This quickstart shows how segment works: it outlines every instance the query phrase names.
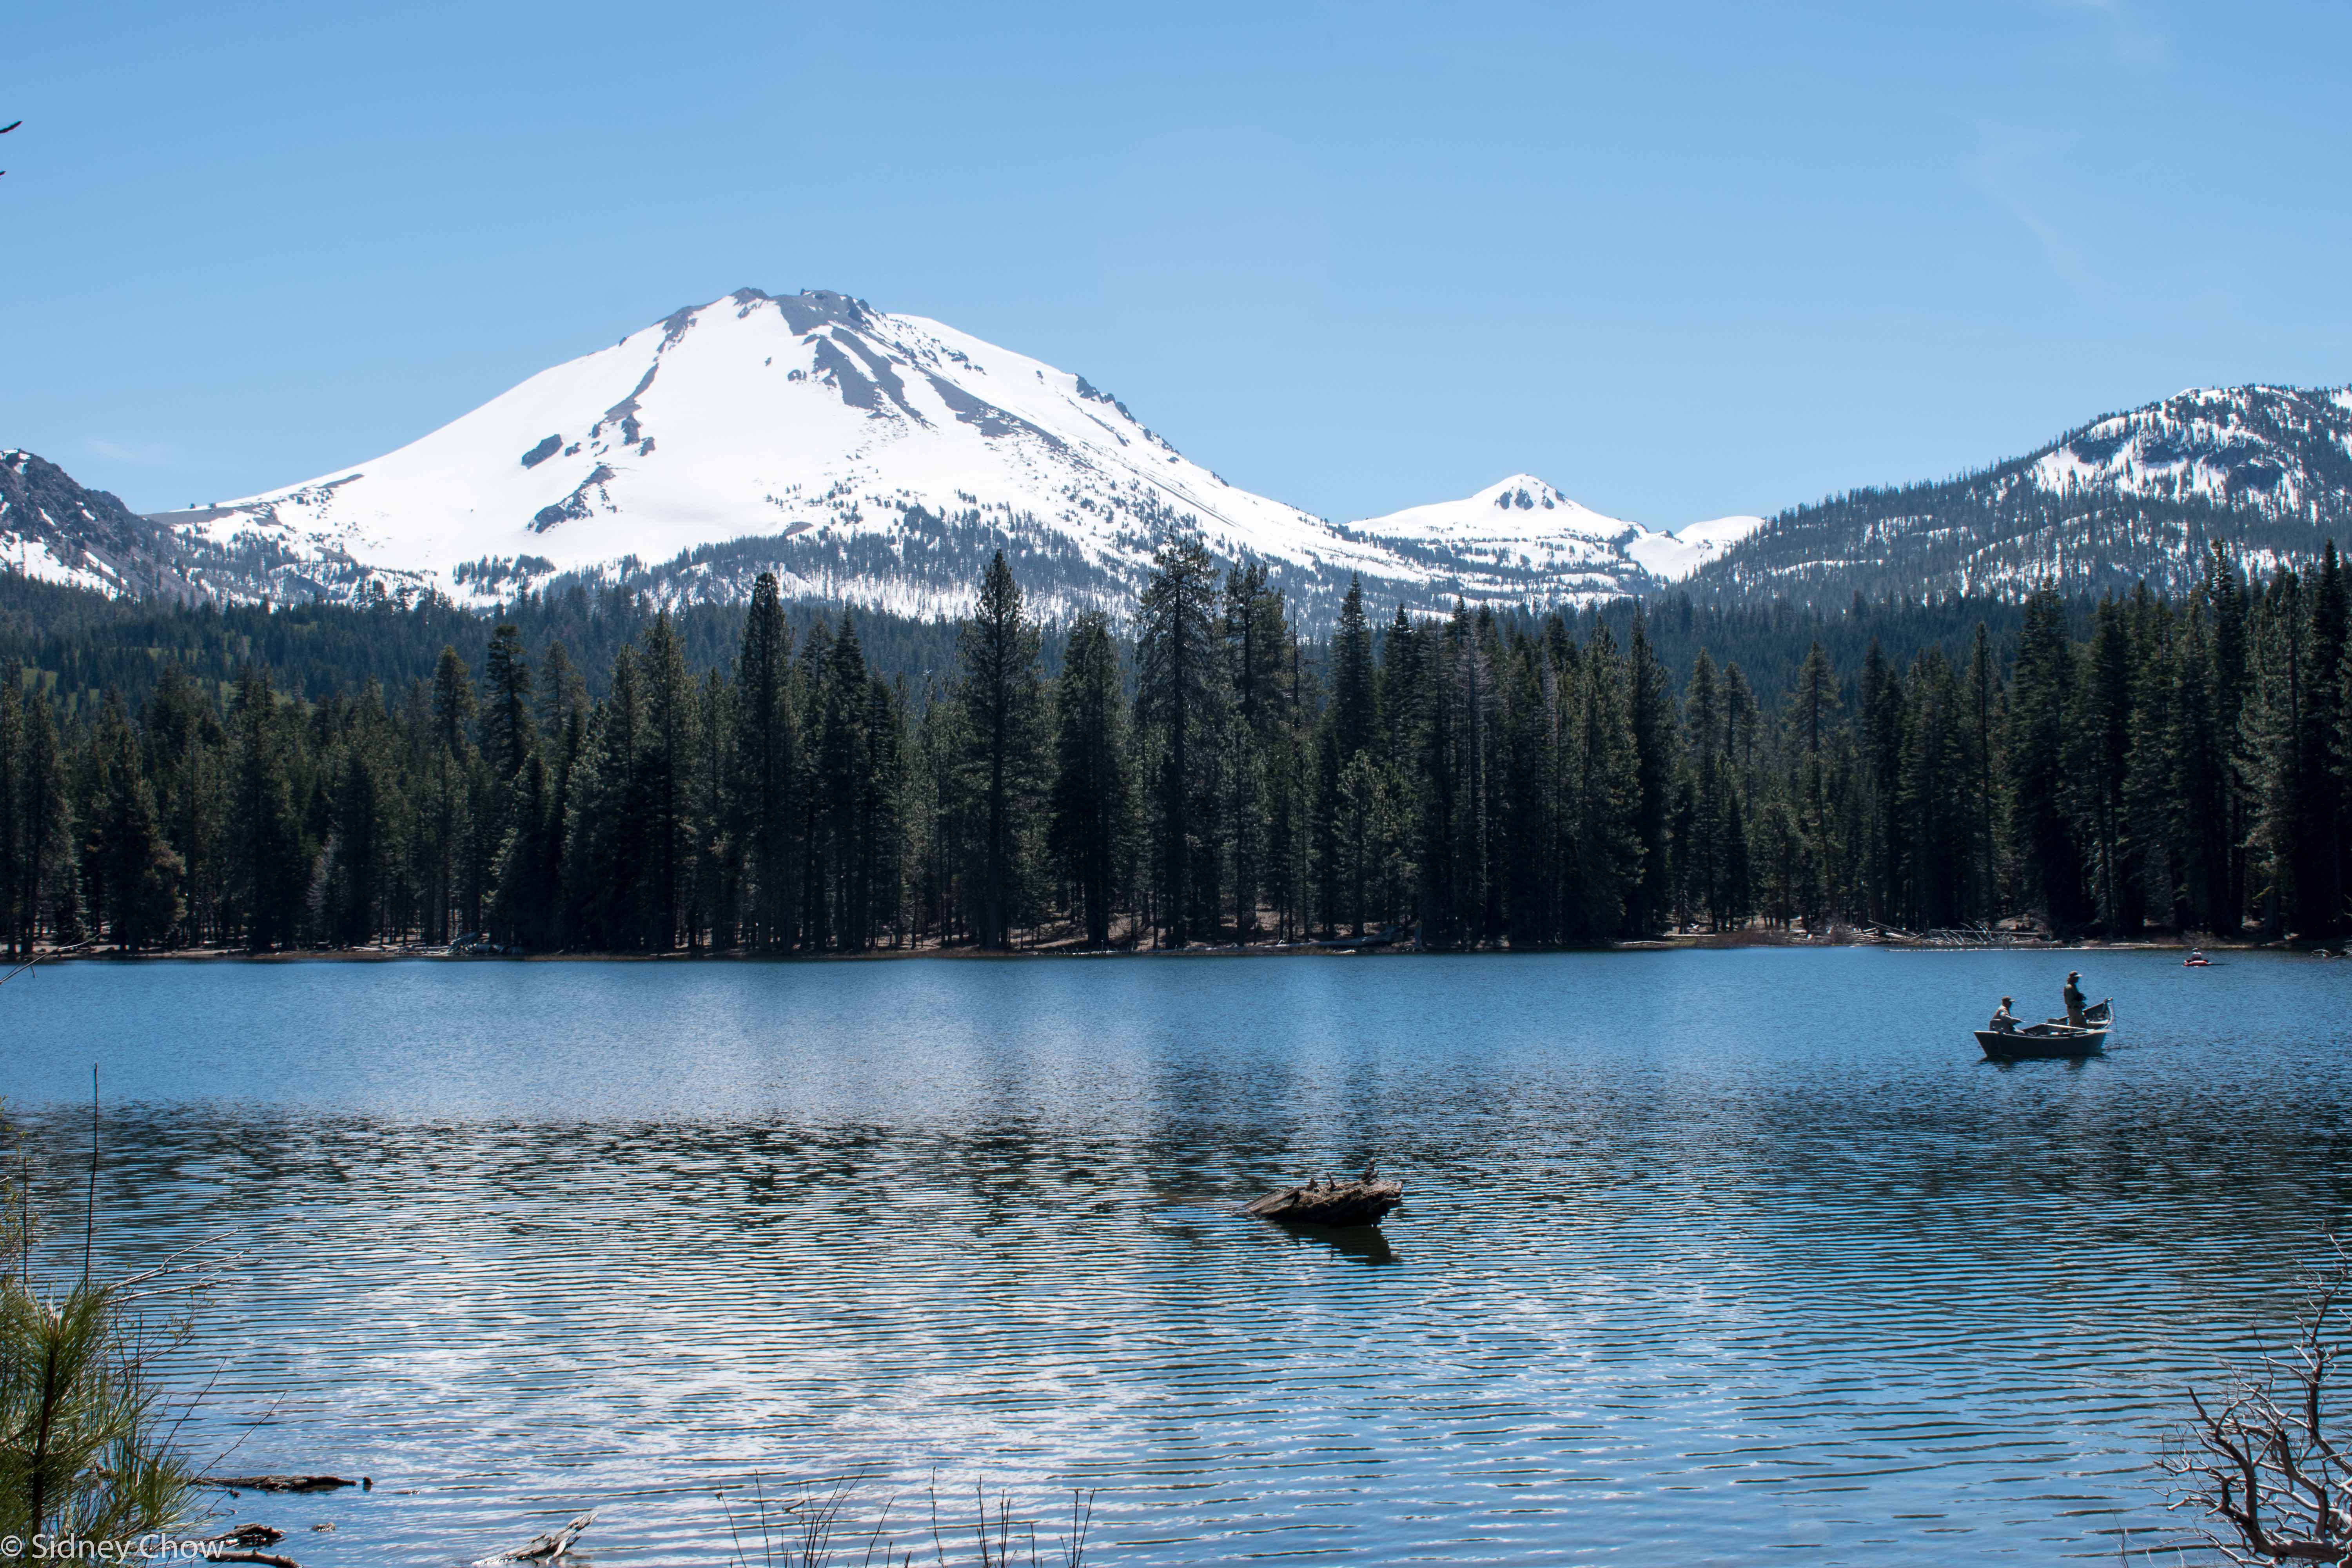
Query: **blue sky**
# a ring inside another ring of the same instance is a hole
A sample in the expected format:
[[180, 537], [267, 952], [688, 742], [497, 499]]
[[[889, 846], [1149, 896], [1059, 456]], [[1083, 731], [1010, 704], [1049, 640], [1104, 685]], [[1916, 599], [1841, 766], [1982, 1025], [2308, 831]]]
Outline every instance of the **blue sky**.
[[735, 288], [835, 287], [1079, 371], [1232, 481], [1341, 520], [1458, 495], [1527, 468], [1598, 509], [1656, 524], [1783, 506], [1858, 484], [1937, 476], [2024, 449], [2079, 421], [2200, 383], [2350, 381], [2352, 6], [2035, 0], [1928, 4], [945, 5], [37, 4], [11, 16], [0, 108], [26, 125], [0, 142], [0, 445], [33, 448], [143, 510], [247, 494], [356, 463], [418, 437], [540, 369]]

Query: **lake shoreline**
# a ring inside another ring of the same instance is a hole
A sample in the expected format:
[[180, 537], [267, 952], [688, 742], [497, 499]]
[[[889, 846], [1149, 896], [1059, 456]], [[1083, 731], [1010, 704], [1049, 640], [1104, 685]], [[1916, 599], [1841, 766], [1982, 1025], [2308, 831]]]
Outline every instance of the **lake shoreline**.
[[1273, 943], [1087, 949], [1063, 943], [999, 952], [969, 947], [884, 948], [864, 952], [755, 953], [739, 949], [666, 952], [586, 951], [517, 953], [453, 952], [446, 948], [300, 950], [256, 953], [225, 947], [131, 952], [75, 949], [44, 951], [4, 965], [74, 963], [237, 963], [257, 964], [440, 963], [748, 963], [799, 964], [941, 960], [994, 963], [1040, 960], [1385, 958], [1486, 955], [1875, 948], [1891, 952], [2007, 952], [2179, 951], [2308, 952], [2312, 945], [2292, 941], [2229, 941], [2165, 937], [2128, 941], [2026, 941], [1977, 945], [1892, 941], [1863, 935], [1811, 937], [1750, 931], [1683, 934], [1655, 939], [1524, 948], [1423, 949], [1406, 943], [1370, 944]]

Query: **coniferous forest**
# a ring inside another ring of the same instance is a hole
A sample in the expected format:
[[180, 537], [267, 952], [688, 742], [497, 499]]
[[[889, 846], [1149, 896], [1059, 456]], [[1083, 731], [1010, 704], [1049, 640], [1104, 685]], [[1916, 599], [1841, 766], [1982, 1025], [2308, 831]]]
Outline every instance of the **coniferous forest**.
[[2028, 913], [2060, 935], [2337, 936], [2347, 929], [2352, 740], [2346, 584], [2336, 554], [2252, 580], [2217, 550], [2192, 591], [2068, 604], [2049, 589], [1992, 610], [1958, 638], [1913, 634], [1895, 652], [1776, 614], [1735, 621], [1642, 612], [1378, 614], [1352, 592], [1329, 636], [1308, 638], [1260, 567], [1222, 565], [1181, 534], [1164, 543], [1134, 605], [1042, 628], [1002, 555], [987, 568], [971, 615], [934, 636], [898, 624], [887, 677], [859, 615], [787, 607], [764, 576], [749, 607], [601, 617], [535, 602], [487, 624], [453, 609], [397, 623], [449, 633], [436, 658], [277, 611], [171, 648], [94, 634], [47, 647], [132, 676], [70, 697], [29, 637], [0, 682], [0, 937], [19, 954], [37, 944], [335, 950], [465, 942], [522, 952], [846, 953], [924, 947], [1177, 946], [1383, 937], [1436, 949], [1538, 948], [1696, 931], [1957, 928]]

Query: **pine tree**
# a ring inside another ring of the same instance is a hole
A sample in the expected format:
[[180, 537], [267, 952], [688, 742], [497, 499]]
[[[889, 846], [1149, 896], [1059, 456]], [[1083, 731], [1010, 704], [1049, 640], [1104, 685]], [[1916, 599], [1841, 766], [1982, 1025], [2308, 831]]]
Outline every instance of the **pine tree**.
[[1213, 925], [1216, 902], [1202, 863], [1215, 842], [1214, 792], [1203, 786], [1215, 776], [1214, 740], [1221, 705], [1213, 604], [1215, 581], [1212, 559], [1198, 535], [1181, 532], [1160, 544], [1139, 606], [1138, 724], [1150, 731], [1159, 759], [1149, 793], [1149, 813], [1157, 849], [1158, 900], [1165, 942], [1180, 948]]
[[144, 750], [143, 768], [153, 790], [163, 833], [184, 865], [184, 924], [176, 940], [183, 944], [219, 939], [226, 891], [220, 856], [226, 805], [224, 731], [218, 711], [176, 659], [166, 663], [142, 710], [139, 727]]
[[2125, 777], [2122, 801], [2124, 858], [2131, 878], [2124, 908], [2126, 924], [2135, 930], [2150, 920], [2178, 927], [2187, 919], [2179, 896], [2179, 842], [2167, 809], [2174, 784], [2176, 763], [2171, 751], [2174, 628], [2171, 608], [2157, 600], [2144, 581], [2134, 592], [2129, 616], [2129, 701], [2132, 716], [2125, 752]]
[[184, 866], [162, 836], [152, 794], [143, 774], [138, 745], [119, 694], [110, 688], [101, 707], [95, 739], [97, 784], [84, 854], [89, 917], [96, 928], [106, 931], [124, 952], [135, 952], [167, 943], [177, 931], [183, 910], [179, 889]]
[[568, 795], [563, 858], [564, 910], [562, 925], [563, 941], [595, 950], [627, 951], [644, 947], [650, 924], [646, 808], [639, 756], [645, 748], [646, 717], [636, 652], [625, 644], [615, 654], [605, 699], [589, 712]]
[[25, 836], [22, 811], [25, 731], [22, 709], [24, 682], [21, 671], [13, 664], [0, 664], [0, 956], [19, 957], [30, 949], [31, 934], [21, 908], [21, 881]]
[[1628, 900], [1626, 925], [1628, 934], [1647, 937], [1664, 929], [1673, 906], [1673, 867], [1669, 856], [1668, 823], [1677, 773], [1676, 715], [1664, 668], [1651, 647], [1643, 615], [1635, 610], [1627, 656], [1628, 719], [1632, 726], [1634, 750], [1635, 809], [1634, 830], [1641, 847], [1640, 878]]
[[1280, 591], [1271, 588], [1264, 563], [1250, 562], [1232, 568], [1226, 579], [1222, 641], [1225, 655], [1224, 686], [1232, 694], [1223, 753], [1223, 814], [1229, 860], [1223, 879], [1231, 892], [1235, 939], [1247, 942], [1258, 933], [1257, 910], [1266, 885], [1269, 856], [1268, 773], [1289, 704], [1286, 693], [1294, 648]]
[[2077, 763], [2067, 771], [2079, 788], [2084, 839], [2090, 848], [2093, 890], [2099, 919], [2110, 937], [2137, 933], [2137, 871], [2127, 861], [2125, 797], [2134, 715], [2131, 703], [2133, 668], [2129, 634], [2121, 606], [2108, 595], [2097, 607], [2093, 638], [2082, 666], [2080, 700], [2073, 731], [2079, 742]]
[[1834, 889], [1840, 884], [1841, 852], [1831, 803], [1830, 743], [1839, 702], [1837, 683], [1822, 645], [1814, 641], [1800, 671], [1789, 704], [1789, 727], [1798, 751], [1799, 770], [1792, 791], [1802, 850], [1801, 889], [1797, 901], [1811, 931], [1822, 932], [1830, 918]]
[[1964, 764], [1967, 772], [1966, 811], [1972, 828], [1966, 910], [1969, 918], [1988, 921], [1998, 915], [1999, 893], [1996, 823], [2000, 819], [1996, 790], [1995, 725], [2000, 683], [1987, 625], [1979, 619], [1972, 639], [1966, 680]]
[[469, 816], [469, 776], [476, 755], [468, 733], [478, 703], [465, 664], [453, 647], [445, 645], [437, 660], [431, 689], [432, 731], [424, 742], [426, 763], [425, 828], [429, 861], [426, 876], [426, 942], [439, 943], [452, 939], [451, 919], [468, 916], [468, 869], [474, 859], [469, 841], [475, 826]]
[[1541, 946], [1558, 941], [1557, 874], [1559, 859], [1553, 808], [1557, 796], [1553, 742], [1555, 723], [1539, 651], [1534, 642], [1521, 638], [1509, 651], [1502, 693], [1502, 734], [1498, 751], [1499, 794], [1503, 807], [1496, 837], [1500, 865], [1497, 879], [1504, 904], [1504, 929], [1513, 948]]
[[1049, 848], [1064, 879], [1072, 887], [1091, 949], [1108, 947], [1122, 847], [1131, 833], [1132, 788], [1118, 655], [1106, 616], [1086, 611], [1074, 622], [1055, 697], [1055, 779], [1050, 805]]
[[2334, 937], [2345, 927], [2345, 838], [2342, 821], [2346, 795], [2343, 697], [2347, 626], [2347, 590], [2335, 543], [2329, 541], [2308, 589], [2305, 624], [2298, 629], [2304, 647], [2305, 690], [2299, 709], [2294, 749], [2296, 929], [2308, 937]]
[[239, 685], [235, 720], [236, 782], [229, 853], [229, 881], [247, 949], [257, 952], [292, 944], [297, 938], [302, 900], [308, 887], [310, 866], [294, 810], [286, 740], [268, 670], [250, 665]]
[[737, 807], [746, 858], [748, 941], [759, 952], [783, 952], [793, 946], [798, 857], [795, 844], [801, 766], [797, 703], [793, 690], [792, 637], [781, 606], [775, 574], [763, 571], [756, 582], [737, 661], [739, 789]]
[[985, 571], [972, 616], [963, 621], [960, 638], [961, 677], [956, 698], [963, 708], [971, 750], [962, 762], [970, 787], [978, 797], [981, 817], [979, 940], [982, 948], [1010, 949], [1013, 922], [1026, 908], [1031, 870], [1031, 826], [1044, 788], [1044, 703], [1038, 667], [1040, 637], [1003, 552], [998, 550]]
[[378, 737], [384, 721], [373, 683], [356, 706], [334, 772], [330, 874], [325, 915], [325, 939], [349, 947], [374, 942], [382, 931], [394, 843], [388, 749]]
[[562, 816], [552, 774], [544, 751], [532, 749], [517, 777], [507, 837], [501, 847], [492, 914], [493, 933], [502, 943], [539, 952], [555, 945], [557, 914], [562, 894]]
[[811, 931], [816, 944], [849, 952], [864, 951], [871, 942], [872, 854], [870, 797], [873, 788], [872, 695], [863, 653], [849, 614], [845, 612], [839, 628], [821, 648], [824, 664], [818, 685], [815, 759], [821, 855], [817, 896], [819, 915]]
[[1915, 657], [1902, 700], [1904, 716], [1895, 775], [1891, 784], [1893, 857], [1895, 868], [1893, 913], [1907, 926], [1937, 929], [1956, 924], [1963, 908], [1975, 835], [1974, 813], [1968, 801], [1970, 780], [1961, 690], [1948, 660], [1940, 649], [1929, 648]]
[[2201, 591], [2189, 599], [2178, 657], [2173, 660], [2168, 749], [2171, 775], [2168, 809], [2171, 834], [2179, 849], [2181, 900], [2187, 922], [2215, 934], [2237, 935], [2240, 911], [2233, 889], [2234, 847], [2230, 837], [2232, 791], [2231, 743], [2222, 732], [2215, 690], [2216, 663], [2207, 634], [2209, 600]]
[[2069, 817], [2068, 718], [2075, 679], [2073, 655], [2065, 638], [2063, 604], [2055, 589], [2046, 586], [2029, 595], [2013, 681], [2008, 746], [2011, 838], [2016, 847], [2024, 890], [2042, 904], [2054, 931], [2068, 935], [2080, 929], [2085, 917], [2080, 858]]
[[1643, 834], [1640, 746], [1631, 714], [1632, 683], [1606, 625], [1595, 622], [1580, 659], [1573, 754], [1562, 764], [1576, 779], [1570, 831], [1574, 847], [1564, 934], [1574, 940], [1597, 941], [1633, 928], [1633, 910], [1643, 880], [1643, 859], [1648, 851]]
[[2224, 760], [2221, 831], [2229, 850], [2229, 874], [2212, 929], [2235, 936], [2241, 930], [2249, 907], [2249, 847], [2252, 840], [2254, 807], [2254, 763], [2247, 745], [2247, 710], [2252, 693], [2251, 625], [2252, 607], [2249, 593], [2223, 544], [2216, 541], [2200, 590], [2210, 617], [2210, 692], [2216, 737]]
[[520, 634], [513, 625], [501, 622], [492, 632], [486, 655], [485, 676], [487, 700], [483, 712], [484, 746], [501, 789], [510, 789], [526, 759], [537, 746], [537, 729], [531, 710], [532, 679]]
[[655, 952], [667, 952], [677, 944], [687, 920], [687, 901], [696, 848], [693, 816], [700, 708], [698, 688], [687, 671], [683, 649], [668, 614], [663, 611], [648, 630], [644, 656], [646, 717], [639, 796], [646, 812], [647, 940]]
[[1868, 917], [1878, 922], [1896, 919], [1901, 893], [1899, 828], [1895, 818], [1907, 717], [1904, 693], [1874, 637], [1866, 651], [1860, 683], [1859, 785], [1861, 826], [1857, 859]]

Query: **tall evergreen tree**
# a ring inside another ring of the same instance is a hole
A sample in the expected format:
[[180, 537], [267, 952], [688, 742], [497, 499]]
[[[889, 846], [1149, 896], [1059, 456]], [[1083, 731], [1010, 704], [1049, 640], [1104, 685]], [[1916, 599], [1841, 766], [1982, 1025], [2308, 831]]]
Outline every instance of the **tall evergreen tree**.
[[2063, 934], [2080, 931], [2085, 918], [2081, 864], [2069, 816], [2068, 734], [2075, 677], [2074, 658], [2064, 637], [2063, 607], [2054, 588], [2045, 586], [2030, 595], [2016, 666], [2008, 744], [2011, 828], [2027, 895], [2042, 904], [2053, 929]]
[[1031, 824], [1044, 790], [1044, 701], [1039, 672], [1039, 635], [1002, 549], [985, 570], [973, 613], [963, 622], [960, 641], [961, 672], [957, 696], [964, 710], [971, 750], [962, 765], [980, 805], [979, 941], [985, 949], [1010, 949], [1013, 922], [1025, 905], [1031, 866]]
[[119, 694], [110, 689], [101, 709], [95, 737], [98, 782], [84, 856], [89, 916], [94, 927], [105, 931], [124, 952], [135, 952], [167, 943], [176, 932], [183, 910], [179, 889], [184, 866], [163, 839], [132, 730]]
[[1213, 928], [1216, 904], [1213, 888], [1204, 888], [1203, 859], [1213, 860], [1215, 758], [1213, 753], [1221, 701], [1214, 613], [1215, 577], [1213, 561], [1197, 533], [1173, 534], [1160, 546], [1139, 605], [1137, 705], [1139, 723], [1150, 731], [1159, 760], [1149, 795], [1150, 824], [1157, 847], [1159, 906], [1165, 942], [1180, 947]]
[[694, 780], [698, 754], [699, 692], [686, 668], [683, 650], [669, 616], [663, 611], [648, 630], [644, 657], [646, 725], [638, 763], [641, 779], [639, 796], [646, 812], [647, 940], [655, 952], [667, 952], [677, 944], [684, 929], [695, 847], [693, 829]]
[[310, 868], [292, 800], [287, 739], [268, 670], [250, 665], [238, 688], [236, 714], [236, 800], [231, 815], [230, 881], [247, 947], [256, 952], [292, 944], [298, 938], [302, 898], [308, 888]]
[[793, 945], [798, 859], [795, 844], [801, 771], [798, 707], [793, 689], [792, 636], [781, 605], [777, 578], [764, 571], [756, 581], [737, 662], [740, 785], [737, 798], [746, 858], [748, 940], [758, 952], [785, 952]]
[[625, 644], [614, 658], [606, 698], [590, 711], [568, 792], [563, 861], [564, 907], [560, 931], [565, 943], [609, 951], [629, 951], [645, 947], [650, 924], [647, 821], [639, 757], [646, 745], [646, 714], [635, 651]]
[[1635, 797], [1634, 831], [1641, 847], [1640, 877], [1628, 900], [1626, 925], [1629, 935], [1649, 936], [1663, 929], [1672, 910], [1672, 864], [1669, 858], [1668, 819], [1676, 777], [1676, 716], [1665, 670], [1651, 647], [1643, 613], [1635, 611], [1627, 656], [1628, 717], [1633, 730]]
[[1074, 622], [1055, 697], [1055, 780], [1050, 806], [1049, 847], [1064, 879], [1072, 888], [1089, 946], [1100, 950], [1109, 943], [1122, 846], [1131, 831], [1132, 787], [1118, 658], [1106, 616], [1086, 611]]

